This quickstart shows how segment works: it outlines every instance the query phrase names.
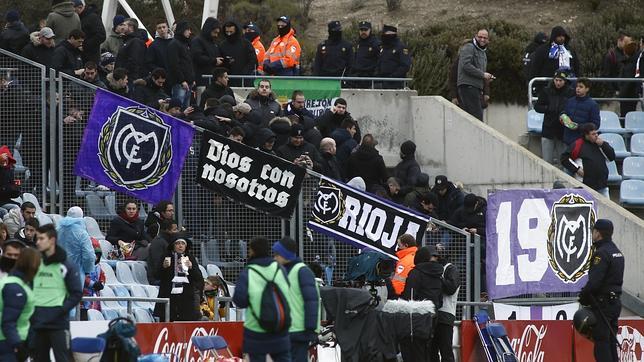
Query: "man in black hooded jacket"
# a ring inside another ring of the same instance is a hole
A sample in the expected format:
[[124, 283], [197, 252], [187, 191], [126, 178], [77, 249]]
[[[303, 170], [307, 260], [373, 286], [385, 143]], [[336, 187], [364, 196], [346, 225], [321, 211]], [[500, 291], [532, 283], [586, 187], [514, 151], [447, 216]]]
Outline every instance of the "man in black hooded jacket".
[[435, 184], [431, 191], [438, 197], [438, 203], [437, 215], [438, 219], [444, 221], [449, 220], [456, 210], [463, 205], [464, 199], [464, 193], [459, 189], [443, 175], [438, 175], [435, 179]]
[[[532, 57], [530, 68], [530, 78], [539, 77], [551, 77], [557, 69], [566, 68], [570, 69], [571, 75], [578, 77], [581, 75], [580, 62], [576, 52], [569, 46], [570, 37], [564, 28], [560, 26], [553, 27], [549, 41], [543, 44], [536, 49]], [[537, 93], [544, 87], [544, 82], [535, 86]]]
[[213, 70], [211, 82], [206, 89], [202, 94], [199, 106], [203, 109], [205, 104], [207, 100], [212, 98], [219, 99], [225, 95], [228, 95], [234, 98], [234, 93], [229, 86], [229, 79], [227, 69], [222, 67], [218, 67]]
[[363, 138], [361, 143], [357, 150], [350, 155], [345, 166], [345, 171], [346, 179], [350, 180], [355, 177], [361, 177], [365, 183], [367, 191], [374, 193], [379, 190], [384, 190], [384, 186], [388, 176], [384, 160], [375, 147], [378, 144], [371, 134], [366, 134]]
[[92, 4], [87, 5], [82, 1], [78, 0], [74, 2], [74, 8], [81, 21], [81, 29], [86, 35], [85, 41], [83, 45], [83, 62], [93, 61], [98, 65], [100, 62], [100, 46], [106, 39], [106, 33], [105, 28], [97, 11], [96, 5]]
[[168, 46], [167, 53], [167, 73], [168, 77], [167, 80], [168, 84], [172, 89], [172, 97], [180, 99], [182, 103], [182, 108], [188, 108], [190, 101], [191, 91], [195, 83], [195, 70], [193, 66], [193, 60], [190, 50], [190, 39], [192, 35], [192, 29], [187, 21], [180, 21], [177, 23], [175, 36]]
[[[194, 67], [195, 77], [197, 86], [205, 86], [209, 83], [207, 79], [202, 77], [205, 75], [211, 75], [215, 67], [223, 64], [223, 60], [220, 48], [217, 42], [220, 30], [220, 24], [218, 20], [212, 17], [208, 17], [203, 25], [200, 34], [192, 40], [190, 50]], [[177, 30], [175, 37], [180, 33]]]
[[[252, 75], [257, 67], [257, 59], [253, 45], [242, 36], [239, 25], [232, 21], [227, 21], [222, 27], [224, 38], [220, 45], [221, 52], [224, 59], [224, 67], [228, 69], [228, 73], [232, 75]], [[241, 86], [241, 80], [235, 79], [230, 82], [232, 86]]]

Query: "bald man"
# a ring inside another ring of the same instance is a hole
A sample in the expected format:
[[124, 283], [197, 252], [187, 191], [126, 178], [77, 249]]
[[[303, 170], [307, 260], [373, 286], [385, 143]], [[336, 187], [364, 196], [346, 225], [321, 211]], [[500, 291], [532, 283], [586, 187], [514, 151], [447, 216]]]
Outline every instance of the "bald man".
[[322, 157], [322, 162], [321, 173], [326, 176], [338, 180], [343, 180], [343, 176], [338, 162], [335, 156], [336, 154], [336, 143], [334, 139], [327, 137], [321, 140], [320, 145], [320, 153]]

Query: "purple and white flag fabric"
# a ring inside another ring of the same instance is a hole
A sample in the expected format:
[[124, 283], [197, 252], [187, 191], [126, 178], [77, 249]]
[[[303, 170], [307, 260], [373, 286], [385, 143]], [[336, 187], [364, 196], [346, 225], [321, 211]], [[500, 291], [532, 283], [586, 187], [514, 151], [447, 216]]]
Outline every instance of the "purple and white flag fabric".
[[75, 174], [117, 191], [125, 193], [149, 203], [172, 199], [180, 176], [185, 158], [192, 143], [194, 131], [191, 125], [165, 114], [104, 90], [97, 89], [94, 103], [75, 164]]
[[486, 237], [486, 268], [488, 293], [491, 299], [496, 299], [525, 294], [561, 292], [577, 292], [585, 285], [591, 261], [592, 227], [597, 217], [595, 204], [592, 196], [583, 189], [523, 189], [494, 191], [488, 194]]

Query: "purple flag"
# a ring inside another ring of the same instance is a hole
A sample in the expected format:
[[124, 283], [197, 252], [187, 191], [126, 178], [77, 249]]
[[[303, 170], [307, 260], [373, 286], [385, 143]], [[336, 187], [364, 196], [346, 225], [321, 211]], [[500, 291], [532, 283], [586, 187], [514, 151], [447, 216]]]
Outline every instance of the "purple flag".
[[75, 164], [75, 174], [108, 187], [113, 190], [125, 193], [149, 203], [154, 203], [172, 198], [188, 151], [192, 143], [194, 130], [189, 124], [162, 113], [101, 89], [97, 89], [94, 103]]
[[488, 196], [486, 237], [486, 262], [487, 286], [490, 298], [496, 299], [525, 294], [561, 292], [578, 292], [585, 284], [591, 256], [592, 238], [592, 227], [597, 217], [595, 204], [591, 195], [583, 189], [557, 189], [553, 190], [506, 190], [490, 192]]

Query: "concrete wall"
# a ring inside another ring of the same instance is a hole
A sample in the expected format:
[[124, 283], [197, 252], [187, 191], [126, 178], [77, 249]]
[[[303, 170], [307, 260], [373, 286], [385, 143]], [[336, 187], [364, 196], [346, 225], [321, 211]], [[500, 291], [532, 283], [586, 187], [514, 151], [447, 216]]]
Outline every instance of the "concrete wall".
[[[574, 187], [585, 186], [544, 161], [491, 127], [471, 117], [453, 104], [441, 97], [412, 97], [412, 109], [413, 131], [418, 153], [424, 155], [421, 159], [424, 171], [443, 170], [449, 179], [463, 182], [470, 191], [486, 196], [489, 189], [533, 188], [550, 188], [554, 180], [559, 179]], [[644, 298], [644, 283], [642, 262], [644, 262], [644, 221], [601, 195], [587, 188], [595, 196], [599, 217], [611, 219], [615, 226], [615, 239], [626, 258], [625, 288], [640, 298]]]

